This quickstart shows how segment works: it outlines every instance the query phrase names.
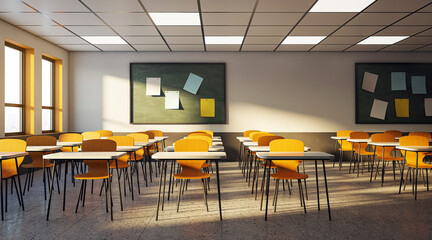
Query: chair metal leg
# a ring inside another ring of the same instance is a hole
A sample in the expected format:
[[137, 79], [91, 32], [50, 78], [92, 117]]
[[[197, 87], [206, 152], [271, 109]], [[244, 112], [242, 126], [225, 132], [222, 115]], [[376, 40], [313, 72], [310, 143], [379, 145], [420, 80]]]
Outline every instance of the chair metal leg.
[[203, 193], [204, 199], [204, 203], [206, 207], [207, 212], [209, 211], [208, 208], [207, 197], [206, 188], [205, 184], [206, 185], [204, 182], [204, 179], [202, 179]]
[[179, 208], [181, 195], [182, 191], [183, 179], [180, 180], [180, 185], [178, 198], [177, 207], [177, 212], [179, 212]]
[[277, 205], [277, 201], [279, 188], [279, 179], [276, 179], [275, 195], [274, 198], [274, 212], [276, 212]]
[[75, 213], [77, 213], [79, 205], [79, 202], [82, 196], [83, 192], [84, 180], [83, 181], [82, 179], [81, 184], [79, 195], [77, 201]]

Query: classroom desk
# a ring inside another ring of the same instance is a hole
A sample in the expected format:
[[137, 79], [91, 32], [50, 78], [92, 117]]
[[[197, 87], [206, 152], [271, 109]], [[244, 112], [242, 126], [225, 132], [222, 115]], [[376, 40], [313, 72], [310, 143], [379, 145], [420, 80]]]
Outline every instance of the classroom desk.
[[[331, 139], [336, 140], [335, 143], [335, 152], [334, 150], [335, 155], [336, 155], [338, 143], [338, 140], [342, 141], [341, 142], [340, 146], [341, 146], [340, 150], [339, 159], [339, 170], [341, 170], [342, 166], [343, 155], [342, 151], [342, 147], [343, 141], [349, 139], [349, 136], [340, 137], [338, 136], [331, 136]], [[334, 163], [333, 166], [334, 168]]]
[[159, 182], [159, 189], [158, 196], [156, 217], [156, 221], [158, 220], [158, 216], [160, 203], [160, 198], [162, 187], [162, 176], [164, 176], [163, 200], [165, 196], [166, 170], [166, 161], [185, 160], [211, 160], [215, 161], [216, 167], [216, 171], [217, 183], [219, 206], [220, 220], [222, 220], [222, 213], [221, 202], [220, 187], [219, 170], [218, 161], [226, 159], [226, 153], [222, 152], [158, 152], [153, 155], [153, 159], [162, 161], [162, 165], [160, 177]]
[[[109, 161], [114, 159], [117, 165], [117, 158], [121, 157], [127, 154], [126, 152], [56, 152], [58, 153], [48, 154], [43, 156], [43, 159], [49, 160], [53, 160], [54, 164], [52, 174], [52, 179], [54, 179], [54, 174], [55, 166], [57, 161], [69, 161], [90, 160], [103, 160], [107, 161], [108, 172], [108, 176], [110, 175], [109, 168]], [[49, 195], [49, 196], [46, 221], [50, 220], [49, 219], [50, 208], [52, 195], [53, 183], [55, 181], [51, 181]], [[111, 220], [113, 220], [112, 204], [111, 183], [108, 179], [107, 183], [109, 190], [110, 198], [110, 202]], [[65, 185], [64, 191], [63, 202], [63, 212], [64, 210], [66, 188], [66, 184]], [[119, 184], [119, 193], [121, 196], [121, 190]], [[118, 171], [117, 168], [117, 175], [119, 179]], [[66, 183], [66, 175], [65, 177], [65, 183]]]
[[[222, 146], [214, 146], [213, 148], [213, 146], [209, 148], [209, 152], [224, 152], [224, 147]], [[169, 146], [165, 148], [164, 151], [167, 152], [174, 152], [174, 146]]]
[[[416, 163], [415, 182], [415, 201], [417, 198], [417, 189], [418, 171], [418, 161], [419, 161], [418, 157], [418, 153], [421, 152], [432, 152], [432, 146], [396, 146], [396, 149], [407, 151], [415, 152], [416, 154]], [[405, 166], [404, 164], [402, 170], [401, 179], [399, 193], [401, 192], [401, 188], [403, 179], [403, 174], [404, 166]]]
[[[389, 147], [393, 148], [397, 146], [399, 146], [399, 142], [369, 142], [368, 144], [372, 146], [375, 146], [374, 150], [375, 156], [376, 154], [376, 147], [383, 147], [382, 156], [383, 163], [381, 181], [381, 186], [383, 186], [385, 169], [384, 164], [384, 148]], [[371, 183], [374, 170], [374, 159], [372, 163], [372, 164], [370, 181]], [[375, 159], [375, 158], [376, 157], [372, 158]], [[378, 169], [377, 170], [378, 172]]]
[[61, 142], [57, 141], [57, 146], [67, 147], [71, 147], [72, 152], [73, 150], [74, 147], [78, 147], [82, 145], [82, 142]]
[[2, 170], [2, 161], [14, 158], [15, 160], [16, 167], [18, 180], [19, 184], [19, 197], [22, 204], [22, 209], [24, 212], [24, 205], [20, 180], [18, 162], [17, 158], [26, 156], [29, 153], [25, 152], [0, 152], [0, 179], [1, 205], [1, 218], [2, 222], [4, 219], [4, 215], [3, 198], [3, 186], [2, 181], [3, 177]]
[[[318, 173], [317, 162], [318, 160], [322, 160], [325, 185], [327, 202], [329, 219], [331, 221], [330, 203], [329, 202], [328, 189], [326, 173], [325, 166], [325, 160], [330, 160], [334, 158], [334, 155], [322, 152], [258, 152], [257, 155], [260, 158], [266, 160], [294, 160], [311, 161], [315, 161], [316, 180], [317, 188], [317, 192], [318, 210], [320, 210], [319, 195]], [[265, 172], [267, 172], [266, 193], [266, 203], [265, 216], [265, 220], [267, 220], [268, 202], [269, 195], [270, 173], [271, 165], [272, 161], [266, 161], [265, 166]], [[267, 168], [267, 162], [269, 162], [269, 166]]]
[[[357, 176], [359, 176], [359, 172], [360, 162], [361, 160], [362, 165], [364, 166], [363, 163], [363, 159], [361, 154], [360, 156], [360, 151], [361, 145], [362, 143], [366, 143], [367, 145], [371, 142], [370, 138], [364, 139], [353, 139], [349, 138], [345, 140], [351, 143], [359, 143], [358, 144], [358, 157], [360, 160], [357, 160]], [[353, 160], [355, 156], [354, 149], [354, 144], [352, 146], [352, 158]], [[350, 163], [349, 173], [351, 173], [351, 165]], [[355, 164], [354, 162], [354, 166], [353, 173], [355, 170]], [[362, 171], [362, 175], [363, 173], [363, 168], [364, 168], [363, 166]]]
[[[253, 152], [270, 152], [270, 147], [268, 146], [252, 146], [248, 148], [250, 149], [249, 150]], [[305, 146], [304, 149], [305, 152], [310, 151], [310, 147]]]

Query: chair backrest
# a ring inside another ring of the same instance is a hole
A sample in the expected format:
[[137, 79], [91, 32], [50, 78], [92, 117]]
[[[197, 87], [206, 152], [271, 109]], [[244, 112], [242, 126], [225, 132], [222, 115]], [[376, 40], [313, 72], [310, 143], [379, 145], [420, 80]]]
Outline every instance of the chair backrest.
[[149, 131], [144, 131], [146, 132], [136, 132], [139, 133], [147, 134], [149, 138], [150, 139], [154, 139], [155, 136], [153, 132]]
[[258, 142], [258, 139], [263, 136], [274, 136], [274, 134], [272, 134], [264, 132], [260, 132], [260, 133], [253, 134], [252, 141], [254, 142]]
[[[350, 142], [346, 141], [338, 140], [338, 142], [341, 147], [342, 151], [351, 151], [353, 146], [352, 145]], [[350, 137], [350, 133], [354, 132], [355, 131], [347, 130], [341, 130], [337, 132], [337, 137]]]
[[244, 130], [244, 135], [242, 136], [246, 137], [249, 137], [249, 134], [253, 132], [261, 132], [258, 130], [246, 130], [245, 132]]
[[109, 130], [97, 130], [96, 132], [100, 133], [100, 137], [108, 137], [113, 136], [113, 132]]
[[[0, 139], [0, 152], [26, 152], [26, 149], [27, 145], [26, 141], [19, 139]], [[8, 159], [6, 160], [2, 160], [1, 165], [2, 163], [2, 171], [5, 172], [5, 171], [9, 172], [12, 176], [17, 175], [17, 173], [15, 159]], [[24, 159], [24, 157], [21, 157], [17, 158], [18, 167], [20, 166]], [[7, 177], [4, 174], [3, 177]]]
[[[399, 139], [399, 142], [400, 146], [429, 146], [429, 141], [426, 137], [422, 136], [404, 136]], [[416, 163], [417, 154], [414, 152], [406, 151], [402, 150], [402, 155], [403, 153], [407, 162], [407, 163], [415, 165]], [[426, 154], [425, 152], [420, 152], [419, 151], [418, 156], [419, 161], [422, 161]]]
[[[351, 132], [350, 135], [350, 139], [369, 139], [369, 134], [366, 132], [361, 131], [357, 131], [355, 132]], [[353, 148], [354, 152], [359, 153], [360, 150], [360, 153], [367, 151], [366, 150], [367, 144], [352, 143], [352, 150]], [[360, 145], [360, 149], [359, 148]]]
[[[81, 148], [82, 152], [115, 152], [116, 150], [116, 142], [112, 140], [106, 139], [92, 139], [90, 140], [84, 141]], [[103, 176], [107, 174], [108, 168], [107, 163], [106, 161], [96, 160], [84, 160], [85, 164], [89, 167], [88, 173], [89, 173], [95, 176]]]
[[57, 140], [55, 137], [51, 136], [44, 136], [40, 135], [42, 136], [31, 136], [26, 139], [27, 146], [56, 146], [57, 144]]
[[159, 130], [147, 130], [153, 133], [155, 137], [162, 137], [163, 136], [163, 132]]
[[187, 139], [200, 139], [206, 141], [207, 141], [207, 142], [210, 148], [212, 145], [212, 137], [210, 137], [207, 133], [206, 135], [208, 136], [192, 135], [188, 136]]
[[[269, 146], [270, 148], [270, 152], [304, 152], [304, 144], [302, 141], [295, 139], [277, 139], [279, 140], [274, 140], [270, 142]], [[290, 171], [294, 171], [295, 172], [298, 166], [301, 162], [301, 160], [272, 160], [272, 161], [278, 168], [286, 169]]]
[[269, 146], [270, 142], [274, 140], [280, 139], [284, 139], [284, 138], [280, 136], [264, 135], [266, 136], [262, 136], [258, 138], [258, 146]]
[[211, 135], [212, 138], [214, 134], [213, 131], [207, 130], [201, 130], [199, 131], [204, 132], [210, 135]]
[[83, 139], [83, 140], [96, 139], [100, 139], [101, 136], [100, 133], [96, 132], [84, 132], [82, 133]]
[[82, 134], [74, 133], [64, 133], [66, 134], [61, 134], [59, 137], [59, 141], [62, 142], [82, 142], [83, 140], [83, 136]]
[[253, 139], [254, 135], [262, 133], [267, 133], [265, 132], [258, 131], [254, 132], [250, 132], [248, 136], [250, 138], [248, 139]]
[[206, 136], [210, 137], [212, 136], [207, 133], [203, 132], [191, 132], [187, 134], [189, 135], [187, 136]]
[[106, 139], [112, 140], [116, 142], [117, 146], [134, 146], [134, 138], [130, 136], [111, 136]]
[[[387, 133], [379, 133], [375, 134], [372, 134], [371, 137], [371, 142], [396, 142], [395, 137], [394, 135]], [[384, 158], [392, 157], [390, 156], [391, 152], [395, 149], [391, 147], [385, 147], [375, 146], [375, 155], [379, 156], [377, 157], [382, 157], [383, 151], [384, 148]]]
[[396, 139], [396, 137], [400, 137], [402, 136], [402, 132], [398, 130], [388, 130], [384, 131], [384, 133], [393, 135]]
[[[207, 141], [200, 139], [183, 139], [175, 142], [174, 146], [175, 152], [208, 152], [209, 146]], [[205, 162], [205, 160], [177, 160], [177, 161], [182, 167], [182, 171], [201, 171], [201, 167]]]
[[422, 136], [428, 138], [426, 139], [431, 139], [431, 133], [427, 132], [411, 132], [410, 131], [409, 136]]
[[128, 136], [133, 138], [135, 142], [148, 142], [149, 140], [149, 136], [147, 134], [141, 133], [132, 133], [127, 135]]

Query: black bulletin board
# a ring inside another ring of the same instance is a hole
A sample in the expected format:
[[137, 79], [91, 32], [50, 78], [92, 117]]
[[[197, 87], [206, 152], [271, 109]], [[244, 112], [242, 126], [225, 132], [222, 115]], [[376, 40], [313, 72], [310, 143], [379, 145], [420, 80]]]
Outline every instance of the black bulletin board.
[[[428, 124], [432, 123], [432, 116], [426, 116], [425, 105], [425, 98], [432, 98], [432, 63], [355, 63], [355, 103], [356, 123], [363, 124]], [[379, 119], [371, 117], [371, 110], [375, 98], [388, 103], [385, 119]], [[404, 72], [406, 77], [406, 90], [392, 90], [391, 86], [392, 78], [392, 72]], [[412, 89], [412, 76], [425, 76], [426, 82], [426, 94], [413, 94]], [[397, 117], [396, 112], [395, 99], [409, 99], [409, 117]], [[378, 78], [374, 92], [367, 91], [362, 88], [363, 81], [365, 73], [371, 73], [379, 76]]]

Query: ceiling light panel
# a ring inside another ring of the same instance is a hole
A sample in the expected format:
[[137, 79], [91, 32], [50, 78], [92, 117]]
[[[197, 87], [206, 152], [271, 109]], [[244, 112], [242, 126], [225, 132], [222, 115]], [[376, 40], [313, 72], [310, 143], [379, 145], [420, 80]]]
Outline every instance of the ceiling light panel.
[[407, 36], [371, 36], [358, 43], [358, 45], [387, 45], [396, 43], [405, 39], [409, 37]]
[[317, 44], [323, 40], [326, 36], [289, 36], [285, 38], [285, 40], [281, 43], [285, 45], [290, 44], [299, 44], [303, 45], [310, 44]]
[[199, 25], [201, 24], [200, 20], [199, 13], [158, 13], [152, 12], [154, 13], [149, 13], [150, 16], [156, 25], [163, 26], [176, 26], [180, 25], [185, 26], [189, 25], [194, 26]]
[[112, 45], [123, 44], [127, 44], [123, 39], [118, 36], [83, 36], [81, 37], [92, 44], [99, 45], [107, 44]]
[[353, 1], [345, 0], [318, 0], [318, 2], [314, 5], [310, 11], [311, 12], [360, 12], [367, 7], [372, 3], [376, 1], [374, 0], [357, 0]]
[[210, 45], [215, 44], [241, 44], [243, 40], [244, 37], [242, 36], [206, 36], [205, 39], [206, 44]]

